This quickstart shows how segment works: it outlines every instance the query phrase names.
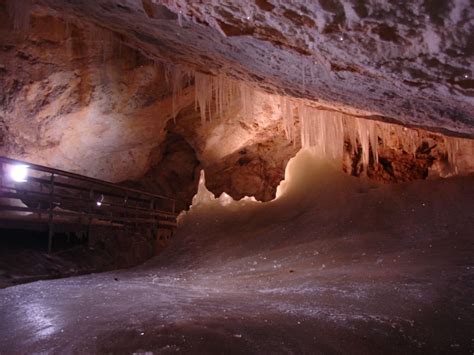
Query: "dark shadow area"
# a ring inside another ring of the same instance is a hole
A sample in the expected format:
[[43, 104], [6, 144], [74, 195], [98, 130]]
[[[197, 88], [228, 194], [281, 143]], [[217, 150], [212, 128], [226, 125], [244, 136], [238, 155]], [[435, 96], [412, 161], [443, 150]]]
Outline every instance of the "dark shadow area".
[[47, 252], [48, 240], [48, 232], [5, 229], [0, 230], [0, 288], [43, 279], [59, 278], [134, 266], [150, 258], [167, 244], [167, 239], [159, 240], [150, 230], [129, 228], [123, 229], [116, 229], [104, 227], [92, 227], [89, 234], [71, 232], [54, 234], [51, 254]]

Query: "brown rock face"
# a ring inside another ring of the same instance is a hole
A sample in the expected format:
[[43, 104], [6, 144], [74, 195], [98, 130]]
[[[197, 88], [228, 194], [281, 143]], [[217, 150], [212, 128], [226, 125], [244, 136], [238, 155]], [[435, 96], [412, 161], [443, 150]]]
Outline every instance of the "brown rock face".
[[204, 72], [224, 73], [271, 91], [314, 100], [323, 106], [358, 115], [375, 116], [405, 124], [473, 136], [474, 132], [473, 107], [473, 47], [474, 9], [469, 1], [413, 1], [409, 3], [384, 1], [368, 2], [350, 0], [290, 1], [273, 0], [257, 1], [250, 0], [200, 1], [137, 1], [99, 0], [95, 1], [39, 0], [33, 11], [57, 12], [82, 22], [86, 19], [117, 33], [134, 48], [138, 48], [148, 56], [190, 66]]
[[[164, 69], [144, 57], [138, 52], [121, 44], [111, 34], [93, 26], [70, 24], [62, 19], [45, 14], [31, 17], [29, 31], [10, 35], [11, 29], [3, 11], [1, 37], [2, 76], [0, 80], [1, 96], [0, 123], [1, 148], [2, 154], [62, 168], [108, 180], [116, 181], [143, 176], [148, 168], [149, 156], [154, 148], [160, 145], [167, 120], [171, 117], [172, 109], [169, 86], [166, 82]], [[184, 94], [181, 101], [184, 105], [192, 103], [192, 97]]]
[[275, 196], [276, 188], [284, 177], [285, 167], [288, 161], [296, 152], [292, 145], [284, 141], [284, 137], [279, 137], [267, 141], [261, 142], [254, 145], [248, 146], [232, 154], [216, 164], [209, 166], [206, 170], [207, 188], [217, 196], [224, 192], [230, 195], [235, 199], [240, 199], [246, 196], [252, 196], [261, 201], [267, 201], [272, 200]]
[[[345, 172], [355, 176], [365, 176], [373, 180], [381, 182], [401, 182], [440, 177], [447, 177], [461, 173], [466, 174], [474, 171], [474, 143], [470, 140], [464, 139], [448, 138], [420, 130], [416, 130], [418, 137], [409, 146], [399, 141], [382, 141], [379, 137], [378, 154], [378, 163], [371, 159], [368, 166], [364, 167], [362, 163], [360, 148], [354, 152], [352, 149], [346, 149], [342, 167]], [[450, 156], [450, 149], [455, 149], [454, 156]], [[350, 143], [346, 142], [345, 147], [349, 148]]]
[[[199, 169], [206, 170], [208, 188], [217, 195], [225, 192], [237, 199], [248, 195], [267, 202], [273, 198], [288, 161], [301, 146], [299, 132], [301, 121], [294, 117], [295, 141], [285, 139], [282, 102], [278, 96], [262, 90], [248, 91], [245, 101], [251, 100], [251, 109], [242, 110], [242, 102], [231, 102], [224, 112], [213, 112], [213, 119], [202, 125], [194, 105], [195, 93], [193, 67], [206, 73], [224, 73], [265, 89], [313, 99], [304, 101], [314, 107], [367, 115], [375, 114], [382, 121], [397, 108], [397, 120], [470, 135], [472, 122], [464, 114], [470, 110], [469, 88], [459, 88], [458, 82], [453, 83], [448, 95], [443, 89], [447, 84], [440, 78], [436, 91], [407, 116], [406, 95], [412, 95], [412, 105], [418, 98], [383, 71], [377, 72], [377, 79], [353, 56], [354, 61], [329, 59], [336, 49], [327, 41], [327, 52], [313, 53], [301, 38], [304, 31], [320, 31], [322, 39], [335, 34], [333, 24], [332, 5], [321, 3], [323, 11], [314, 17], [314, 11], [272, 1], [258, 1], [249, 5], [253, 12], [249, 23], [242, 8], [226, 1], [219, 7], [212, 4], [174, 4], [179, 7], [158, 5], [153, 1], [133, 2], [98, 1], [94, 2], [52, 1], [5, 2], [0, 0], [0, 154], [68, 170], [116, 182], [124, 181], [158, 193], [176, 196], [189, 203], [196, 188]], [[360, 149], [346, 149], [342, 166], [347, 173], [383, 181], [397, 182], [455, 173], [451, 163], [454, 157], [460, 173], [474, 172], [472, 140], [448, 138], [419, 129], [411, 141], [379, 137], [379, 160], [362, 167]], [[385, 42], [400, 42], [398, 28], [372, 23], [371, 36]], [[447, 121], [431, 112], [442, 103], [447, 110], [455, 103], [463, 119]], [[339, 54], [346, 47], [352, 51], [353, 41], [345, 37], [338, 47]], [[321, 31], [319, 16], [332, 20]], [[192, 73], [185, 78], [177, 75], [182, 67]], [[380, 91], [388, 85], [400, 91]], [[176, 63], [158, 62], [154, 59], [171, 59]], [[359, 87], [347, 83], [360, 79]], [[311, 57], [316, 56], [316, 64], [308, 64]], [[215, 31], [220, 28], [228, 37]], [[441, 101], [434, 106], [430, 100]]]
[[147, 172], [140, 178], [136, 181], [127, 181], [126, 184], [159, 194], [167, 196], [173, 196], [189, 204], [196, 191], [199, 174], [200, 163], [197, 159], [195, 151], [184, 138], [172, 132], [168, 132], [165, 139], [160, 146], [153, 150], [150, 156], [150, 166]]

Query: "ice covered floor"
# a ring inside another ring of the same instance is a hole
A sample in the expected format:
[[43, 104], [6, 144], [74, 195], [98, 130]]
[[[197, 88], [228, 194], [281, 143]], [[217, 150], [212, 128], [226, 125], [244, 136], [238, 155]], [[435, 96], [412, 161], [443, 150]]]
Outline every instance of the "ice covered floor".
[[455, 178], [395, 185], [374, 185], [334, 172], [322, 164], [311, 166], [302, 160], [297, 173], [278, 199], [265, 204], [248, 201], [239, 204], [226, 199], [203, 202], [188, 214], [171, 247], [158, 257], [143, 265], [133, 269], [51, 281], [42, 281], [0, 290], [0, 354], [41, 352], [52, 353], [284, 353], [306, 354], [323, 353], [379, 354], [384, 353], [472, 353], [474, 334], [474, 177]]

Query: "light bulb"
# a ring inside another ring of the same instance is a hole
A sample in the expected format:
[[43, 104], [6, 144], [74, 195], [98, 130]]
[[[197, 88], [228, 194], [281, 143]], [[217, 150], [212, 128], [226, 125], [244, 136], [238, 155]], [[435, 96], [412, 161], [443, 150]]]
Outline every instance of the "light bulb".
[[27, 181], [28, 171], [28, 166], [26, 165], [13, 165], [10, 170], [10, 177], [13, 181], [18, 182], [25, 182]]

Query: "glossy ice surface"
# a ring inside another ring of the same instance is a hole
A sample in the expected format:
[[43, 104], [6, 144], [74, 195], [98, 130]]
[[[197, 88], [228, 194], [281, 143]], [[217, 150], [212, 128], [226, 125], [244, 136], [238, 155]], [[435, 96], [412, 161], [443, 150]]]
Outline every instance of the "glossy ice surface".
[[[304, 184], [297, 188], [289, 188], [276, 200], [263, 204], [251, 201], [237, 206], [223, 207], [211, 202], [193, 210], [187, 215], [170, 248], [156, 258], [137, 268], [51, 281], [42, 281], [0, 290], [0, 354], [41, 352], [52, 353], [273, 353], [471, 353], [474, 315], [473, 215], [474, 179], [470, 177], [392, 185], [369, 185], [357, 179], [332, 172], [322, 172], [312, 185]], [[306, 169], [308, 175], [317, 171]]]

